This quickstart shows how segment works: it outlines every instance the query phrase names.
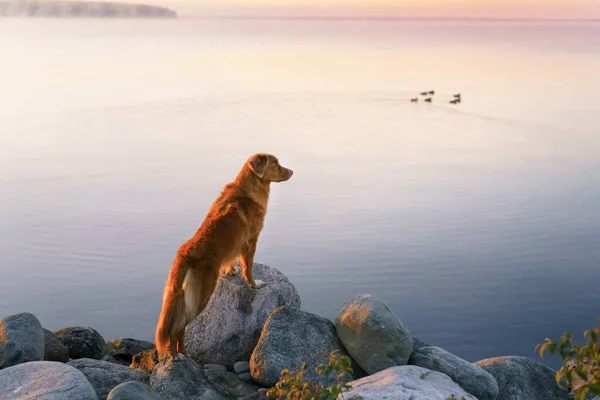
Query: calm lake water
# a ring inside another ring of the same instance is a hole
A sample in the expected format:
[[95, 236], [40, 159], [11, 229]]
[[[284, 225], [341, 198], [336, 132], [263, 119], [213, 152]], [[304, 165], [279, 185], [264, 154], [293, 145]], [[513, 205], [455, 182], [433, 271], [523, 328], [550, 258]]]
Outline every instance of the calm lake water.
[[[353, 295], [371, 292], [387, 302], [415, 336], [472, 361], [502, 355], [534, 356], [533, 346], [566, 330], [577, 334], [596, 325], [600, 301], [600, 23], [217, 20], [186, 19], [157, 21], [50, 20], [4, 20], [0, 21], [0, 317], [22, 311], [33, 312], [49, 330], [80, 324], [94, 327], [107, 339], [126, 336], [153, 341], [164, 282], [177, 248], [196, 231], [212, 201], [253, 152], [271, 152], [296, 173], [289, 182], [273, 185], [270, 208], [255, 259], [285, 272], [301, 294], [303, 309], [334, 319], [340, 306]], [[432, 104], [408, 102], [422, 90], [436, 90]], [[448, 102], [459, 91], [464, 103], [453, 107]]]

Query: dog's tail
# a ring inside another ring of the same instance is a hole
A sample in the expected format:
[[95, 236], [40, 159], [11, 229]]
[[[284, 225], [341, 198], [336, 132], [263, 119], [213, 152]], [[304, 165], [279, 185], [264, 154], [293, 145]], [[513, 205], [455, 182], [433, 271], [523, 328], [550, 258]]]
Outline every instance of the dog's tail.
[[159, 354], [163, 355], [174, 354], [174, 346], [177, 344], [171, 342], [179, 337], [184, 331], [187, 323], [186, 308], [183, 286], [185, 278], [190, 266], [182, 257], [178, 256], [174, 262], [165, 285], [163, 296], [163, 303], [156, 330], [155, 345]]

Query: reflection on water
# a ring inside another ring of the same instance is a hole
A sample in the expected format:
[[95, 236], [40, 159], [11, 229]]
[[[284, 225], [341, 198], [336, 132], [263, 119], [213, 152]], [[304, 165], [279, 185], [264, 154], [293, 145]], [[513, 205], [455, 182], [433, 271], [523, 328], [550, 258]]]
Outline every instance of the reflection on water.
[[[281, 269], [299, 289], [304, 309], [333, 319], [342, 303], [355, 294], [372, 293], [386, 300], [414, 335], [472, 361], [498, 355], [533, 355], [533, 345], [566, 330], [578, 332], [593, 326], [599, 310], [600, 256], [600, 140], [596, 122], [600, 106], [599, 24], [524, 24], [502, 38], [507, 26], [432, 23], [297, 22], [258, 21], [220, 25], [204, 21], [92, 21], [4, 21], [0, 31], [0, 85], [9, 89], [0, 93], [0, 266], [0, 316], [20, 311], [33, 311], [50, 330], [70, 325], [91, 325], [108, 339], [129, 336], [152, 341], [160, 305], [162, 285], [178, 246], [192, 235], [224, 184], [233, 179], [247, 156], [260, 150], [274, 153], [295, 172], [293, 179], [274, 188], [256, 259]], [[432, 89], [437, 92], [432, 105], [407, 101], [417, 92]], [[446, 104], [454, 92], [463, 92], [463, 103], [457, 107]]]

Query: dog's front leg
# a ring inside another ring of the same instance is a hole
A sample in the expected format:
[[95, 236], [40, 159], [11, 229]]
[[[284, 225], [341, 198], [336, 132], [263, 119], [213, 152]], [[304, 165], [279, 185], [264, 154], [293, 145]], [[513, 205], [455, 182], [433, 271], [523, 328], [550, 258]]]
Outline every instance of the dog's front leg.
[[242, 275], [244, 279], [250, 287], [255, 288], [259, 288], [265, 284], [261, 280], [255, 281], [252, 276], [252, 270], [258, 237], [250, 239], [244, 246], [241, 253], [240, 262], [242, 266]]

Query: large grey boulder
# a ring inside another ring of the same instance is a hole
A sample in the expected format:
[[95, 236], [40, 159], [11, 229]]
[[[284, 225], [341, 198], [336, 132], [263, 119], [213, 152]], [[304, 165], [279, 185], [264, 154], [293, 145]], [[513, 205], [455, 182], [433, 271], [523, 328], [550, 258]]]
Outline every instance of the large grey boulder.
[[44, 361], [56, 361], [65, 363], [69, 361], [68, 349], [63, 344], [56, 336], [54, 333], [46, 329], [43, 329], [44, 335]]
[[44, 336], [43, 329], [38, 319], [31, 313], [24, 312], [9, 316], [0, 320], [0, 368], [7, 368], [19, 364], [34, 361], [40, 361], [44, 360]]
[[201, 367], [189, 357], [183, 360], [177, 361], [166, 360], [158, 364], [151, 374], [150, 381], [150, 385], [159, 395], [164, 400], [178, 400], [182, 399], [191, 400], [226, 400], [227, 398], [221, 395], [209, 382], [205, 376]]
[[392, 367], [372, 375], [350, 382], [352, 389], [347, 392], [343, 393], [345, 399], [350, 399], [354, 396], [361, 396], [365, 400], [380, 400], [384, 399], [395, 400], [445, 400], [454, 395], [456, 399], [460, 399], [463, 395], [465, 400], [478, 400], [474, 396], [468, 393], [446, 375], [439, 372], [429, 370], [421, 367], [408, 365]]
[[138, 381], [131, 381], [129, 382], [121, 383], [111, 390], [111, 391], [108, 395], [107, 400], [161, 400], [160, 396], [146, 384]]
[[128, 367], [104, 361], [85, 358], [71, 361], [67, 364], [81, 371], [92, 385], [97, 395], [99, 400], [104, 400], [113, 388], [122, 383], [132, 381], [143, 382], [147, 382], [149, 378], [148, 374], [142, 371], [135, 370]]
[[353, 358], [368, 374], [373, 374], [387, 368], [406, 364], [413, 350], [413, 340], [409, 331], [385, 302], [374, 296], [366, 294], [353, 297], [342, 305], [335, 322], [337, 335]]
[[568, 400], [568, 391], [559, 389], [555, 380], [555, 371], [529, 358], [512, 356], [493, 358], [486, 359], [476, 362], [475, 364], [490, 373], [497, 381], [499, 388], [499, 393], [497, 400]]
[[262, 264], [254, 263], [252, 272], [255, 279], [263, 281], [265, 285], [257, 289], [251, 289], [239, 275], [222, 277], [218, 280], [217, 286], [205, 310], [193, 321], [188, 325], [185, 335], [185, 345], [188, 355], [202, 365], [212, 363], [225, 365], [231, 369], [236, 361], [248, 360], [260, 336], [261, 331], [265, 322], [271, 313], [277, 308], [284, 305], [300, 308], [300, 296], [291, 282], [278, 270]]
[[26, 363], [0, 370], [0, 399], [39, 400], [99, 400], [92, 386], [81, 372], [67, 364], [47, 361], [37, 361]]
[[219, 364], [206, 364], [205, 366], [204, 364], [204, 369], [216, 369], [220, 371], [227, 371], [227, 367], [223, 365]]
[[493, 376], [481, 368], [441, 348], [434, 346], [422, 347], [414, 351], [409, 361], [409, 364], [418, 366], [443, 373], [447, 375], [461, 387], [481, 400], [493, 400], [497, 398], [499, 391], [498, 384]]
[[[323, 363], [327, 363], [327, 357], [331, 351], [338, 350], [341, 355], [348, 355], [337, 336], [334, 324], [327, 319], [289, 306], [282, 306], [274, 311], [265, 323], [262, 333], [250, 359], [250, 370], [252, 378], [256, 381], [266, 386], [271, 386], [278, 382], [283, 369], [294, 371], [302, 366], [305, 361], [309, 366], [304, 375], [305, 381], [320, 382], [329, 385], [335, 383], [335, 376], [328, 378], [315, 372], [315, 367]], [[321, 351], [325, 356], [318, 355]]]
[[121, 359], [129, 364], [132, 362], [133, 356], [142, 352], [155, 348], [154, 343], [130, 338], [121, 338], [117, 339], [114, 339], [106, 343], [104, 347], [104, 354], [120, 359]]
[[70, 359], [89, 358], [99, 360], [104, 356], [103, 349], [105, 344], [105, 340], [97, 331], [89, 327], [78, 326], [74, 327], [68, 327], [54, 332], [58, 339], [67, 347]]

